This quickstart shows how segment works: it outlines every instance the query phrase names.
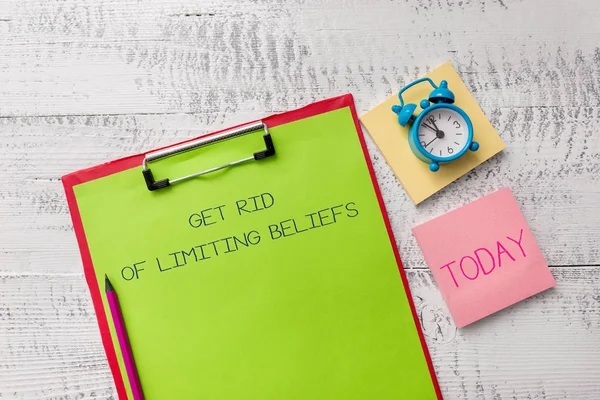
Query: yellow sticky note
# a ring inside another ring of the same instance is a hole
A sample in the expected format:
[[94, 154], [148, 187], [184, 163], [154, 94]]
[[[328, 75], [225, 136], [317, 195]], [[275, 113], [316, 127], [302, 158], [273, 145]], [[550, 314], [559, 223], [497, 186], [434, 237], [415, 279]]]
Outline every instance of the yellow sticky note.
[[[442, 164], [438, 172], [430, 172], [428, 164], [419, 160], [412, 152], [408, 143], [408, 137], [409, 125], [402, 127], [397, 123], [397, 116], [391, 109], [392, 105], [400, 104], [396, 93], [384, 102], [360, 117], [362, 123], [375, 142], [414, 203], [418, 204], [505, 148], [504, 143], [479, 106], [450, 62], [446, 62], [426, 75], [437, 84], [442, 80], [447, 80], [449, 89], [455, 94], [455, 105], [463, 109], [472, 120], [474, 135], [473, 140], [480, 144], [479, 150], [475, 152], [468, 152], [460, 158], [447, 164]], [[420, 84], [403, 93], [403, 97], [406, 104], [411, 103], [419, 104], [422, 99], [427, 99], [432, 89], [428, 84]]]

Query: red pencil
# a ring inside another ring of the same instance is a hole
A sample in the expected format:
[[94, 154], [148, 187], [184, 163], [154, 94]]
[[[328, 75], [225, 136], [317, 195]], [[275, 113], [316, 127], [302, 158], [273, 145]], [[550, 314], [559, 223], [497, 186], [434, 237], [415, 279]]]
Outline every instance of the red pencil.
[[123, 317], [121, 312], [117, 295], [107, 275], [105, 275], [105, 289], [114, 324], [122, 354], [128, 378], [133, 395], [133, 400], [143, 400], [144, 398], [137, 370], [125, 326]]

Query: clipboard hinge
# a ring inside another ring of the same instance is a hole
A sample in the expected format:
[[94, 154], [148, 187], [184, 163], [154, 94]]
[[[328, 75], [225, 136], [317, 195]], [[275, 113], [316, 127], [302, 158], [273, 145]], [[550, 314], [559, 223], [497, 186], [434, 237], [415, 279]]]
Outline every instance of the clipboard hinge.
[[151, 170], [147, 169], [142, 171], [147, 187], [150, 191], [152, 191], [170, 186], [170, 184], [169, 179], [164, 179], [159, 181], [155, 181]]
[[[261, 121], [236, 128], [186, 143], [169, 148], [146, 154], [142, 163], [142, 173], [148, 190], [153, 191], [170, 186], [175, 183], [220, 170], [225, 168], [255, 160], [256, 161], [275, 155], [276, 151], [270, 134], [266, 125]], [[263, 138], [265, 145], [265, 149], [260, 151], [255, 152], [252, 156], [198, 172], [178, 178], [172, 179], [167, 178], [156, 181], [147, 163], [154, 161], [198, 148], [204, 146], [240, 136], [262, 129], [264, 132]]]
[[[255, 152], [254, 155], [254, 159], [256, 160], [260, 160], [266, 158], [275, 154], [275, 150], [272, 139], [269, 133], [267, 131], [263, 137], [265, 143], [266, 149], [261, 151]], [[266, 127], [265, 125], [265, 129], [266, 131]]]

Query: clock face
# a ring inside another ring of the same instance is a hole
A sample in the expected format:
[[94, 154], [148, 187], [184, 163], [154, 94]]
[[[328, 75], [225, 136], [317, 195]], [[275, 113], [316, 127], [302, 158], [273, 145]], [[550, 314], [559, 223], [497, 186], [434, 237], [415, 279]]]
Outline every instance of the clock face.
[[453, 109], [445, 108], [437, 108], [426, 112], [418, 127], [418, 139], [426, 152], [434, 156], [444, 158], [451, 157], [462, 151], [468, 145], [469, 131], [468, 125], [464, 117]]

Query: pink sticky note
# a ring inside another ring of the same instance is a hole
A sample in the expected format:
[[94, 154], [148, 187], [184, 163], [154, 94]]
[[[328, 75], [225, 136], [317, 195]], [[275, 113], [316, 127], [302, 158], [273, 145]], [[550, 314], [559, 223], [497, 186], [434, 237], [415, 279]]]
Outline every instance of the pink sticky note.
[[556, 285], [555, 281], [510, 189], [505, 188], [414, 228], [413, 232], [446, 302], [457, 326], [463, 327], [524, 299]]

